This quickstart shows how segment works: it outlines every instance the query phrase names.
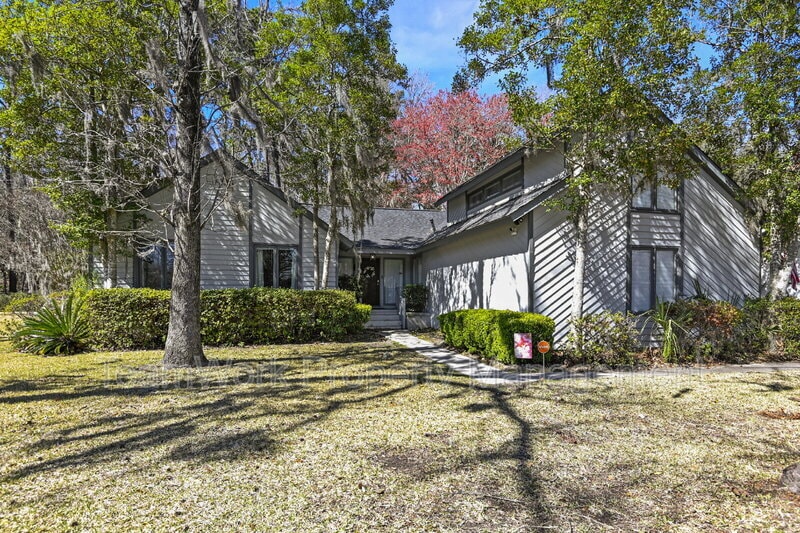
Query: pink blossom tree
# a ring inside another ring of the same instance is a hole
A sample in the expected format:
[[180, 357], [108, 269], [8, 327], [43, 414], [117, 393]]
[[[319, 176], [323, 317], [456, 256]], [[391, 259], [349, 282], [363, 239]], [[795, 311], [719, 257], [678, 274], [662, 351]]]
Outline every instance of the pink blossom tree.
[[431, 207], [437, 199], [498, 160], [521, 143], [520, 132], [513, 123], [505, 95], [495, 95], [483, 98], [474, 90], [455, 92], [440, 90], [434, 94], [424, 89], [404, 104], [398, 118], [393, 122], [391, 137], [396, 154], [390, 179], [391, 189], [387, 203], [392, 206], [409, 206]]

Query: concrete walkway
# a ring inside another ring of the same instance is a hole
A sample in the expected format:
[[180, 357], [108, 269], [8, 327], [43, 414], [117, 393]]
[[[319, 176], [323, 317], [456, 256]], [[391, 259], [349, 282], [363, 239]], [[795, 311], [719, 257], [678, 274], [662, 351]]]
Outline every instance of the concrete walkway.
[[780, 363], [759, 363], [740, 365], [699, 366], [683, 367], [659, 368], [626, 371], [565, 369], [561, 367], [552, 367], [542, 372], [527, 372], [528, 369], [537, 369], [537, 365], [525, 366], [526, 372], [505, 371], [477, 361], [471, 358], [437, 346], [432, 343], [419, 338], [406, 331], [389, 331], [387, 338], [415, 351], [437, 363], [444, 364], [454, 371], [469, 377], [479, 383], [490, 385], [505, 385], [535, 382], [543, 379], [606, 378], [628, 378], [632, 376], [655, 377], [698, 375], [713, 373], [760, 373], [793, 371], [800, 372], [800, 361]]

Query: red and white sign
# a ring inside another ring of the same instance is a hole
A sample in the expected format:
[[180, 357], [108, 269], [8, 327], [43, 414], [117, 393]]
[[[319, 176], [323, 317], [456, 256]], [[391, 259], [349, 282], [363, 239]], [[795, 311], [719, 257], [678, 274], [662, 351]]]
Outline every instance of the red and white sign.
[[533, 359], [532, 349], [533, 351], [533, 345], [532, 338], [530, 333], [514, 333], [514, 354], [517, 359]]
[[537, 348], [540, 353], [543, 354], [547, 353], [550, 349], [550, 343], [546, 341], [541, 341], [537, 344]]

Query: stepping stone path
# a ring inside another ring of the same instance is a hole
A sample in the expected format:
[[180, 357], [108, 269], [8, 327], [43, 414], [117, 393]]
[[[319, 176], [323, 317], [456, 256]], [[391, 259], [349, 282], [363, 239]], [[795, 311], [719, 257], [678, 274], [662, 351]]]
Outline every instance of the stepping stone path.
[[800, 463], [789, 466], [784, 469], [780, 480], [782, 486], [786, 487], [791, 492], [798, 494], [800, 494]]

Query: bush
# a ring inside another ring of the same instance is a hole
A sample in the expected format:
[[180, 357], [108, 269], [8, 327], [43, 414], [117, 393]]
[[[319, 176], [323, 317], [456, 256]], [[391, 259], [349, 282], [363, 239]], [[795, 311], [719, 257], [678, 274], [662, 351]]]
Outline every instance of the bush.
[[772, 322], [771, 313], [772, 308], [770, 300], [765, 298], [746, 299], [740, 311], [740, 319], [734, 327], [734, 334], [733, 343], [740, 355], [739, 361], [753, 360], [756, 356], [766, 353], [769, 349], [770, 335], [777, 332]]
[[425, 285], [410, 284], [403, 287], [402, 295], [406, 302], [406, 310], [410, 312], [423, 312], [427, 306], [428, 294], [428, 289]]
[[22, 313], [35, 313], [44, 307], [49, 302], [46, 298], [38, 294], [16, 293], [3, 308], [5, 312]]
[[454, 311], [439, 316], [440, 327], [447, 343], [454, 347], [464, 349], [509, 364], [522, 362], [514, 357], [514, 333], [530, 333], [534, 343], [544, 340], [552, 343], [555, 326], [553, 319], [538, 314], [498, 310], [475, 309]]
[[[371, 306], [356, 303], [355, 296], [350, 292], [338, 290], [304, 291], [288, 289], [239, 289], [205, 290], [201, 292], [201, 332], [205, 345], [244, 345], [310, 341], [318, 339], [335, 340], [361, 329], [369, 319]], [[110, 289], [89, 291], [87, 301], [94, 346], [105, 349], [145, 349], [162, 347], [165, 341], [169, 320], [169, 292], [149, 289]]]
[[785, 298], [772, 303], [776, 328], [784, 353], [791, 358], [797, 358], [800, 353], [800, 300], [792, 298]]
[[679, 300], [673, 303], [673, 311], [676, 316], [686, 317], [681, 324], [681, 330], [678, 335], [682, 350], [687, 359], [735, 360], [736, 354], [742, 350], [734, 344], [734, 331], [741, 318], [741, 311], [728, 301], [718, 301], [705, 298], [696, 298], [688, 300]]
[[76, 294], [70, 294], [60, 302], [51, 299], [49, 306], [41, 308], [35, 315], [24, 318], [21, 327], [10, 336], [13, 346], [21, 351], [42, 355], [71, 355], [83, 351], [89, 342], [90, 329], [84, 314], [82, 297]]
[[636, 362], [635, 351], [638, 345], [638, 332], [631, 317], [621, 313], [604, 312], [597, 314], [587, 315], [580, 319], [570, 321], [572, 326], [567, 341], [569, 356], [573, 363], [581, 364], [614, 366], [631, 365]]
[[88, 292], [86, 298], [86, 311], [91, 333], [91, 343], [95, 348], [112, 350], [123, 349], [152, 349], [164, 346], [169, 320], [169, 291], [149, 289], [96, 289]]

